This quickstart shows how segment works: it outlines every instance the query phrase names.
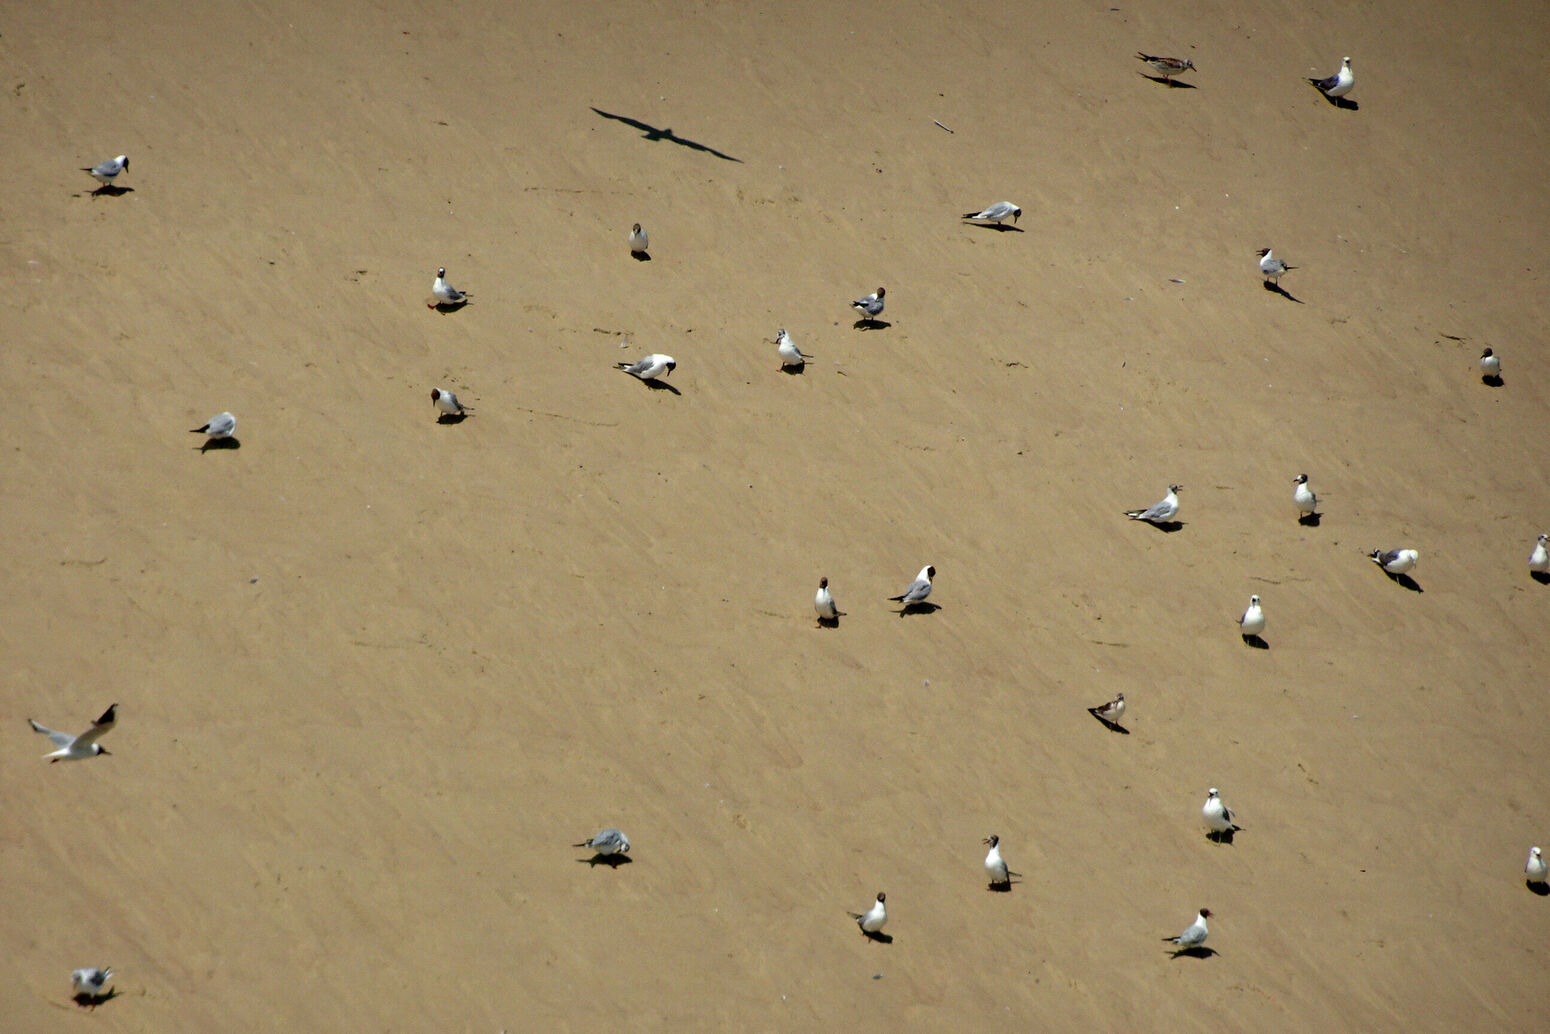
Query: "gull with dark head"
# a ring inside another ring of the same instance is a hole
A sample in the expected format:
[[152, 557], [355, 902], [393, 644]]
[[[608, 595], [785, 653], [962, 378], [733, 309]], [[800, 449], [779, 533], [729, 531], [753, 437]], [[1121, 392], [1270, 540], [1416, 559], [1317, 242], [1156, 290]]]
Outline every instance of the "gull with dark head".
[[878, 934], [886, 924], [888, 919], [885, 903], [886, 893], [879, 891], [874, 903], [868, 911], [864, 913], [846, 912], [850, 917], [855, 920], [862, 934], [868, 936]]
[[1153, 73], [1156, 77], [1164, 79], [1171, 85], [1173, 77], [1181, 75], [1185, 72], [1197, 70], [1191, 60], [1160, 56], [1149, 55], [1138, 51], [1137, 56]]
[[468, 412], [472, 412], [472, 407], [465, 407], [457, 397], [455, 393], [437, 388], [433, 388], [430, 393], [431, 400], [439, 411], [441, 417], [461, 417]]
[[1300, 473], [1294, 480], [1294, 504], [1297, 508], [1300, 518], [1304, 515], [1317, 515], [1317, 496], [1308, 485], [1308, 474]]
[[1087, 708], [1090, 714], [1111, 725], [1116, 725], [1123, 716], [1127, 708], [1124, 692], [1118, 692], [1113, 700], [1097, 706]]
[[814, 600], [814, 606], [820, 623], [836, 623], [843, 613], [838, 610], [829, 588], [829, 581], [826, 576], [821, 578]]
[[653, 353], [633, 362], [620, 362], [616, 364], [617, 368], [643, 381], [649, 381], [667, 377], [676, 367], [676, 360], [667, 355]]
[[469, 293], [458, 290], [451, 286], [446, 280], [446, 268], [439, 268], [432, 289], [432, 297], [427, 302], [428, 307], [447, 306], [455, 306], [463, 304], [471, 297]]
[[1279, 277], [1289, 270], [1299, 268], [1287, 264], [1279, 258], [1274, 257], [1271, 248], [1262, 248], [1255, 253], [1259, 256], [1259, 269], [1267, 280], [1279, 286]]
[[780, 328], [773, 342], [777, 344], [777, 349], [782, 368], [802, 368], [807, 361], [813, 358], [811, 355], [801, 352], [785, 328]]
[[1132, 520], [1139, 520], [1157, 524], [1164, 524], [1173, 521], [1179, 510], [1179, 502], [1177, 493], [1181, 490], [1182, 485], [1170, 485], [1167, 494], [1163, 499], [1147, 508], [1127, 511], [1124, 514]]
[[932, 591], [932, 580], [936, 574], [934, 566], [928, 564], [922, 568], [916, 578], [902, 595], [888, 598], [892, 601], [901, 603], [907, 608], [912, 605], [925, 601]]
[[1235, 824], [1233, 811], [1220, 799], [1218, 788], [1213, 787], [1208, 789], [1208, 796], [1201, 813], [1203, 823], [1210, 838], [1230, 838], [1230, 834], [1240, 831], [1241, 827]]
[[874, 293], [851, 303], [853, 308], [862, 313], [864, 319], [874, 320], [884, 312], [886, 289], [880, 286]]
[[45, 756], [52, 762], [80, 760], [110, 753], [95, 741], [113, 729], [116, 722], [116, 702], [92, 723], [89, 729], [75, 736], [49, 729], [29, 718], [29, 724], [35, 732], [46, 735], [57, 749]]
[[632, 225], [628, 240], [631, 255], [640, 256], [646, 254], [649, 248], [649, 238], [639, 222]]
[[1010, 889], [1012, 877], [1021, 878], [1022, 874], [1009, 870], [999, 848], [999, 837], [993, 834], [983, 839], [982, 843], [989, 845], [989, 851], [983, 861], [990, 885], [990, 889]]
[[1162, 938], [1166, 942], [1170, 942], [1179, 946], [1179, 950], [1174, 953], [1175, 956], [1203, 945], [1209, 934], [1206, 920], [1214, 914], [1207, 908], [1201, 908], [1194, 922], [1178, 936]]
[[1480, 356], [1479, 363], [1483, 379], [1490, 381], [1499, 381], [1501, 377], [1501, 362], [1500, 357], [1496, 355], [1491, 347], [1486, 347]]
[[1012, 203], [1005, 201], [999, 201], [980, 211], [967, 213], [962, 216], [963, 220], [982, 221], [989, 222], [999, 226], [1007, 219], [1011, 219], [1015, 224], [1021, 214], [1021, 209]]
[[83, 167], [81, 171], [86, 171], [102, 185], [99, 189], [114, 189], [116, 178], [129, 167], [129, 158], [123, 154], [114, 158], [106, 160], [93, 167]]

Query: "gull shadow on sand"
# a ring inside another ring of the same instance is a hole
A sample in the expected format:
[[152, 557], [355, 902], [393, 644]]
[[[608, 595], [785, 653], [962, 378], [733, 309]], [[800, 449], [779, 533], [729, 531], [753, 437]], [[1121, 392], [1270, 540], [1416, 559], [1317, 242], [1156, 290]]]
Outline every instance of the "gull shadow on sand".
[[891, 328], [891, 323], [870, 317], [863, 317], [853, 322], [853, 329], [860, 330], [876, 330]]
[[1319, 527], [1321, 523], [1322, 514], [1316, 512], [1301, 515], [1298, 519], [1299, 524], [1306, 527]]
[[682, 393], [673, 385], [665, 381], [654, 379], [645, 379], [640, 381], [653, 391], [666, 391], [676, 396], [681, 396]]
[[93, 190], [88, 192], [83, 196], [96, 197], [103, 196], [114, 197], [118, 197], [128, 193], [133, 192], [135, 188], [124, 186], [118, 186], [111, 184], [105, 184]]
[[453, 414], [443, 413], [438, 416], [437, 423], [441, 425], [454, 425], [459, 424], [468, 418], [469, 413], [461, 413]]
[[464, 299], [456, 302], [439, 302], [432, 306], [438, 313], [443, 315], [453, 313], [459, 311], [468, 304], [468, 300]]
[[1271, 293], [1277, 294], [1289, 300], [1299, 304], [1305, 304], [1302, 300], [1296, 297], [1291, 294], [1278, 284], [1266, 279], [1263, 284], [1265, 290]]
[[1529, 573], [1533, 580], [1543, 585], [1550, 585], [1550, 573], [1544, 572], [1534, 571]]
[[613, 869], [617, 869], [620, 865], [633, 864], [633, 860], [630, 856], [621, 854], [606, 855], [599, 853], [589, 858], [577, 859], [578, 863], [587, 864], [593, 869], [600, 864], [606, 865]]
[[1207, 832], [1205, 835], [1208, 840], [1214, 843], [1226, 844], [1230, 846], [1234, 843], [1235, 833], [1239, 830], [1228, 830], [1219, 832]]
[[893, 936], [879, 931], [874, 932], [868, 931], [862, 931], [863, 937], [870, 941], [883, 944], [892, 944], [894, 940]]
[[676, 135], [671, 128], [661, 129], [629, 117], [610, 113], [591, 107], [594, 112], [604, 118], [619, 121], [641, 130], [645, 139], [652, 141], [665, 140], [690, 149], [708, 153], [724, 160], [741, 163], [741, 160], [710, 147]]
[[1260, 636], [1256, 634], [1243, 634], [1242, 638], [1246, 645], [1259, 650], [1269, 650], [1269, 643]]
[[84, 991], [77, 994], [72, 998], [76, 1005], [83, 1007], [93, 1009], [122, 994], [117, 988], [111, 988], [107, 993], [95, 995]]
[[1550, 884], [1541, 882], [1537, 883], [1525, 880], [1525, 884], [1528, 890], [1535, 895], [1543, 897], [1550, 896]]
[[1016, 232], [1021, 233], [1026, 231], [1017, 226], [1002, 223], [982, 222], [978, 222], [970, 220], [963, 220], [968, 225], [1000, 232]]
[[1166, 85], [1171, 88], [1199, 89], [1196, 85], [1175, 79], [1171, 79], [1159, 76], [1153, 76], [1138, 72], [1140, 76], [1153, 82]]
[[[1024, 882], [1019, 878], [1014, 878], [1002, 883], [991, 883], [987, 885], [987, 891], [995, 893], [1011, 893], [1014, 884]], [[1021, 875], [1014, 873], [1014, 877]]]
[[800, 376], [805, 374], [805, 363], [794, 365], [781, 365], [780, 371], [790, 376]]
[[930, 614], [942, 609], [939, 605], [925, 601], [906, 604], [900, 609], [898, 613], [901, 618], [908, 615], [919, 614]]
[[635, 252], [633, 251], [630, 253], [632, 258], [639, 262], [649, 262], [653, 260], [649, 252]]
[[212, 450], [236, 450], [241, 448], [240, 440], [235, 437], [209, 439], [199, 447], [198, 451], [202, 453]]
[[1331, 97], [1321, 91], [1319, 91], [1326, 101], [1335, 107], [1342, 110], [1355, 111], [1360, 110], [1360, 106], [1356, 101], [1348, 99], [1344, 97], [1337, 98]]
[[1396, 574], [1385, 571], [1390, 580], [1398, 584], [1411, 591], [1420, 593], [1425, 591], [1414, 579], [1407, 574]]
[[842, 611], [840, 615], [832, 618], [818, 617], [817, 622], [819, 627], [830, 629], [835, 629], [839, 627], [839, 617], [845, 615]]
[[1504, 379], [1499, 375], [1482, 375], [1481, 380], [1483, 384], [1495, 388], [1501, 388], [1504, 384]]
[[1089, 713], [1097, 720], [1112, 732], [1127, 735], [1131, 734], [1127, 728], [1115, 722], [1109, 720], [1096, 713], [1096, 709], [1089, 709]]
[[1170, 958], [1176, 959], [1182, 956], [1201, 959], [1212, 958], [1220, 953], [1211, 948], [1203, 946], [1194, 946], [1174, 951], [1170, 954]]
[[1145, 521], [1145, 523], [1165, 533], [1170, 534], [1174, 533], [1180, 530], [1185, 526], [1185, 522], [1174, 520], [1168, 521]]

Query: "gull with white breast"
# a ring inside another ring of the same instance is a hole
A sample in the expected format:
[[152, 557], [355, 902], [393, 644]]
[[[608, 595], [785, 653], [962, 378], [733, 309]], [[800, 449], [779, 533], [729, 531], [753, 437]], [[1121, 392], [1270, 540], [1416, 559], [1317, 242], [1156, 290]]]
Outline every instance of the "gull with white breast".
[[961, 218], [965, 220], [989, 222], [999, 227], [1008, 219], [1016, 223], [1021, 214], [1021, 208], [1008, 201], [999, 201], [978, 212], [965, 213]]
[[73, 997], [79, 1004], [94, 1006], [111, 995], [104, 995], [105, 988], [114, 975], [110, 967], [89, 967], [72, 970], [72, 981]]
[[617, 828], [609, 827], [601, 830], [588, 839], [573, 845], [575, 847], [592, 849], [595, 853], [594, 861], [600, 860], [614, 864], [630, 851], [630, 841], [623, 831]]
[[1012, 877], [1022, 878], [1022, 874], [1010, 870], [1000, 850], [998, 836], [992, 833], [981, 842], [990, 846], [984, 861], [984, 865], [989, 881], [989, 890], [1010, 890]]
[[1300, 519], [1305, 516], [1317, 516], [1317, 496], [1308, 485], [1308, 474], [1300, 473], [1294, 480], [1294, 504], [1297, 508]]
[[1251, 595], [1249, 604], [1239, 621], [1241, 635], [1247, 642], [1259, 637], [1266, 627], [1266, 620], [1259, 595]]
[[1540, 534], [1529, 558], [1529, 568], [1531, 572], [1542, 573], [1550, 572], [1550, 548], [1547, 548], [1547, 542], [1550, 542], [1550, 535]]
[[1398, 549], [1385, 551], [1375, 549], [1368, 555], [1370, 559], [1387, 573], [1391, 575], [1399, 575], [1411, 571], [1417, 564], [1419, 557], [1418, 551], [1414, 549]]
[[855, 920], [862, 934], [869, 937], [879, 934], [887, 922], [888, 918], [885, 902], [886, 896], [885, 892], [879, 891], [873, 904], [869, 910], [864, 913], [846, 912], [850, 917]]
[[932, 580], [936, 573], [933, 565], [929, 564], [922, 568], [916, 578], [902, 595], [888, 598], [892, 601], [901, 603], [906, 609], [913, 605], [925, 601], [932, 591]]
[[813, 359], [811, 355], [801, 352], [788, 332], [785, 328], [779, 328], [775, 340], [782, 368], [802, 368], [808, 360]]
[[653, 353], [633, 362], [618, 362], [615, 367], [643, 381], [651, 381], [661, 378], [666, 378], [676, 367], [676, 360], [669, 355]]
[[1486, 347], [1480, 356], [1479, 363], [1483, 378], [1487, 381], [1500, 381], [1502, 368], [1500, 357], [1496, 355], [1491, 347]]
[[431, 299], [427, 301], [428, 307], [435, 308], [441, 306], [449, 307], [462, 305], [471, 297], [469, 293], [456, 289], [446, 281], [446, 268], [439, 268], [432, 287]]
[[212, 440], [218, 440], [232, 437], [238, 424], [232, 412], [223, 412], [211, 418], [203, 425], [190, 431], [190, 433], [204, 433]]
[[862, 313], [864, 319], [875, 321], [884, 310], [886, 289], [880, 286], [874, 293], [851, 303], [853, 308]]
[[1137, 58], [1147, 65], [1156, 77], [1163, 79], [1171, 86], [1173, 77], [1181, 75], [1185, 72], [1197, 70], [1190, 59], [1181, 59], [1170, 57], [1150, 55], [1138, 51]]
[[1231, 841], [1231, 834], [1241, 830], [1234, 820], [1234, 814], [1221, 799], [1217, 788], [1211, 787], [1208, 791], [1208, 796], [1201, 812], [1202, 820], [1207, 832], [1208, 838]]
[[125, 155], [119, 155], [111, 159], [106, 160], [92, 167], [83, 167], [81, 171], [86, 171], [101, 184], [99, 190], [114, 190], [116, 180], [129, 166], [129, 158]]
[[1282, 260], [1274, 256], [1271, 248], [1262, 248], [1255, 253], [1259, 256], [1258, 267], [1267, 280], [1279, 287], [1279, 278], [1287, 271], [1298, 268], [1287, 264]]
[[1147, 508], [1127, 511], [1124, 514], [1131, 519], [1149, 522], [1155, 524], [1165, 524], [1173, 521], [1179, 510], [1178, 493], [1183, 486], [1170, 484], [1167, 495], [1163, 499]]
[[440, 415], [438, 419], [445, 417], [459, 418], [472, 411], [472, 407], [465, 407], [453, 392], [437, 388], [432, 388], [430, 394], [431, 400], [439, 411]]
[[1326, 78], [1307, 77], [1307, 81], [1313, 85], [1326, 97], [1332, 100], [1337, 100], [1348, 94], [1354, 87], [1354, 75], [1351, 69], [1351, 57], [1343, 57], [1342, 66], [1338, 72]]
[[75, 736], [49, 729], [29, 718], [29, 724], [35, 732], [46, 735], [57, 749], [45, 755], [51, 762], [80, 760], [110, 753], [95, 741], [114, 728], [116, 721], [116, 702], [94, 721], [89, 729]]
[[1214, 914], [1207, 908], [1201, 908], [1197, 914], [1195, 921], [1182, 933], [1174, 937], [1164, 937], [1163, 941], [1173, 943], [1179, 946], [1179, 950], [1174, 953], [1174, 957], [1202, 946], [1209, 935], [1207, 920]]
[[838, 618], [844, 615], [839, 611], [829, 588], [829, 581], [826, 576], [821, 578], [814, 600], [814, 605], [820, 624], [828, 623], [833, 624], [838, 622]]
[[1116, 726], [1126, 711], [1127, 705], [1124, 693], [1119, 691], [1113, 700], [1087, 709], [1089, 713], [1109, 725]]
[[1525, 879], [1530, 884], [1545, 884], [1550, 870], [1542, 856], [1541, 849], [1537, 846], [1532, 846], [1530, 850], [1524, 869]]
[[629, 247], [631, 254], [637, 257], [645, 255], [649, 248], [649, 239], [647, 234], [640, 223], [634, 223], [628, 238]]

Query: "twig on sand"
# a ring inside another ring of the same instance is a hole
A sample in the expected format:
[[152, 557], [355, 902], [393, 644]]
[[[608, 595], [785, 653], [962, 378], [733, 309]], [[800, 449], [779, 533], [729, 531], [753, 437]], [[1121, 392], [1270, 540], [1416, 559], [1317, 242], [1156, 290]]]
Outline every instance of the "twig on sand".
[[954, 131], [947, 127], [939, 121], [933, 120], [934, 124], [951, 134], [954, 134]]

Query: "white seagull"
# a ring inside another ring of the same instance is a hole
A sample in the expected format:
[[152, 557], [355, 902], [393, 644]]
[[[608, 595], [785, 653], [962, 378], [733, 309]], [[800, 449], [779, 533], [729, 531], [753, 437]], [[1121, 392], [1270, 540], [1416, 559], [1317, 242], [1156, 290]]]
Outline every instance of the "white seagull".
[[46, 735], [58, 749], [45, 756], [52, 762], [79, 760], [102, 754], [106, 755], [110, 753], [95, 742], [114, 727], [116, 720], [116, 702], [92, 723], [92, 727], [77, 736], [51, 730], [29, 718], [29, 724], [35, 732]]
[[1386, 572], [1392, 574], [1400, 574], [1405, 573], [1413, 569], [1418, 561], [1419, 557], [1418, 551], [1413, 549], [1401, 549], [1384, 551], [1375, 549], [1368, 557]]
[[430, 393], [431, 400], [443, 415], [452, 416], [459, 416], [472, 411], [472, 407], [465, 407], [458, 399], [455, 393], [437, 388], [433, 388]]
[[843, 613], [838, 611], [828, 586], [829, 582], [826, 576], [821, 578], [814, 600], [814, 606], [820, 622], [828, 621], [835, 622]]
[[999, 849], [999, 837], [993, 834], [981, 841], [990, 848], [983, 862], [992, 888], [1010, 887], [1012, 877], [1021, 877], [1022, 874], [1010, 871]]
[[632, 227], [628, 240], [630, 250], [633, 255], [642, 255], [648, 252], [649, 244], [648, 236], [639, 223], [635, 223]]
[[125, 155], [120, 155], [104, 161], [93, 167], [83, 167], [81, 171], [86, 171], [104, 187], [111, 187], [118, 176], [129, 167], [129, 158]]
[[1540, 534], [1529, 559], [1529, 569], [1533, 572], [1550, 572], [1550, 550], [1547, 550], [1547, 542], [1550, 542], [1550, 535]]
[[1239, 621], [1241, 634], [1246, 638], [1259, 636], [1264, 630], [1266, 626], [1266, 620], [1262, 609], [1260, 597], [1256, 595], [1251, 595], [1249, 604]]
[[236, 427], [236, 419], [231, 412], [223, 412], [213, 417], [200, 427], [190, 430], [190, 433], [203, 433], [208, 435], [211, 440], [230, 438], [234, 434]]
[[1149, 55], [1138, 51], [1137, 58], [1142, 61], [1159, 77], [1163, 78], [1171, 83], [1172, 77], [1180, 75], [1186, 71], [1197, 70], [1191, 60]]
[[1214, 837], [1235, 832], [1241, 829], [1234, 821], [1234, 813], [1221, 801], [1217, 788], [1213, 787], [1208, 789], [1208, 796], [1201, 813], [1208, 835]]
[[1164, 499], [1145, 509], [1126, 511], [1125, 515], [1133, 520], [1140, 520], [1155, 523], [1166, 523], [1172, 521], [1180, 509], [1177, 494], [1183, 486], [1170, 484], [1168, 492]]
[[72, 988], [76, 997], [85, 996], [92, 999], [101, 997], [106, 986], [114, 974], [110, 967], [76, 969], [72, 973]]
[[1541, 849], [1537, 846], [1533, 846], [1530, 850], [1524, 869], [1526, 881], [1532, 884], [1543, 884], [1547, 882], [1547, 864], [1541, 854]]
[[851, 303], [853, 308], [863, 313], [864, 317], [874, 320], [883, 312], [885, 303], [884, 299], [886, 292], [885, 288], [879, 287], [874, 293]]
[[999, 226], [1009, 217], [1015, 224], [1021, 214], [1021, 209], [1012, 203], [1005, 201], [999, 201], [980, 211], [964, 214], [961, 218], [965, 220], [978, 220], [992, 222]]
[[1106, 703], [1086, 709], [1093, 715], [1110, 724], [1117, 724], [1126, 711], [1127, 705], [1123, 692], [1119, 692], [1114, 699]]
[[1298, 268], [1287, 264], [1282, 260], [1274, 257], [1271, 248], [1264, 248], [1255, 252], [1259, 257], [1259, 268], [1263, 275], [1278, 286], [1280, 276], [1290, 270]]
[[1178, 945], [1181, 952], [1201, 946], [1207, 938], [1209, 933], [1206, 920], [1214, 914], [1207, 908], [1200, 908], [1194, 923], [1177, 937], [1164, 937], [1164, 941], [1173, 943]]
[[660, 377], [664, 378], [676, 368], [676, 360], [667, 355], [654, 353], [646, 356], [632, 363], [620, 362], [616, 364], [617, 368], [644, 381], [654, 380]]
[[629, 853], [630, 843], [626, 835], [618, 828], [605, 828], [590, 838], [572, 846], [592, 849], [596, 854], [605, 858]]
[[1350, 68], [1351, 61], [1350, 57], [1343, 57], [1341, 69], [1334, 75], [1321, 79], [1309, 77], [1308, 81], [1327, 97], [1331, 99], [1337, 99], [1343, 97], [1351, 91], [1354, 86], [1354, 76]]
[[780, 328], [775, 339], [777, 346], [782, 368], [791, 367], [802, 367], [806, 361], [814, 357], [804, 353], [797, 347], [786, 329]]
[[867, 912], [863, 913], [846, 912], [850, 917], [855, 920], [863, 935], [879, 933], [886, 924], [888, 918], [885, 903], [886, 894], [880, 891], [877, 895], [875, 902]]
[[1495, 355], [1492, 348], [1486, 346], [1479, 360], [1479, 364], [1483, 377], [1493, 379], [1500, 378], [1501, 372], [1501, 364], [1500, 357]]
[[1300, 519], [1304, 514], [1317, 514], [1317, 496], [1308, 486], [1308, 474], [1300, 473], [1294, 480], [1294, 503], [1297, 507]]
[[916, 578], [902, 595], [889, 598], [891, 601], [900, 602], [906, 607], [923, 601], [930, 595], [932, 588], [932, 580], [936, 574], [934, 566], [928, 565], [922, 568]]
[[439, 305], [456, 305], [466, 302], [470, 295], [465, 292], [453, 288], [445, 279], [446, 268], [439, 268], [432, 287], [432, 299], [427, 302], [428, 307], [434, 308]]

